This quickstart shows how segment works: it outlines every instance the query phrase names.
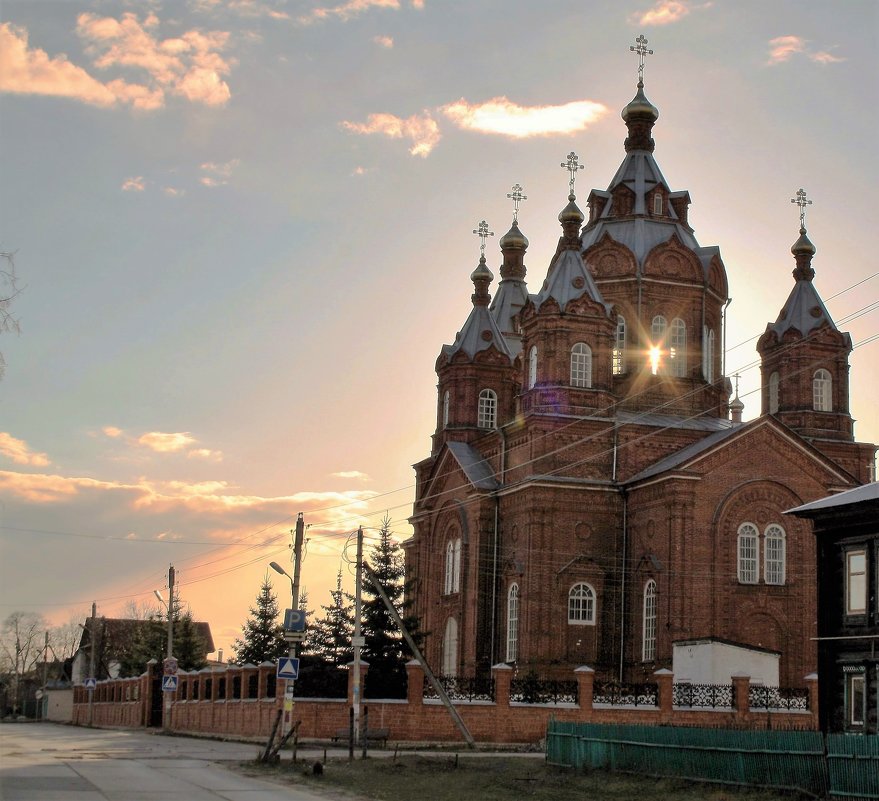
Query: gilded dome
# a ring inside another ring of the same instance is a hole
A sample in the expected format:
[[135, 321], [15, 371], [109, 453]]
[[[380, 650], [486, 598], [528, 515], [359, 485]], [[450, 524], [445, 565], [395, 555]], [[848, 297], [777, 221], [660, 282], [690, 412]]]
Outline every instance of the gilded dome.
[[514, 220], [510, 229], [499, 241], [499, 245], [502, 250], [509, 249], [517, 249], [526, 250], [529, 244], [528, 240], [520, 230]]
[[581, 224], [585, 219], [584, 215], [575, 202], [575, 196], [572, 191], [568, 197], [569, 201], [567, 205], [560, 213], [558, 217], [560, 223], [565, 224], [565, 223], [574, 222]]
[[796, 256], [801, 254], [806, 255], [815, 255], [816, 251], [815, 247], [808, 237], [805, 228], [800, 228], [800, 235], [797, 241], [791, 246], [791, 253]]
[[654, 122], [659, 118], [659, 111], [646, 97], [643, 90], [643, 82], [638, 82], [638, 90], [632, 101], [625, 107], [621, 113], [622, 120], [628, 122], [632, 116], [648, 117]]

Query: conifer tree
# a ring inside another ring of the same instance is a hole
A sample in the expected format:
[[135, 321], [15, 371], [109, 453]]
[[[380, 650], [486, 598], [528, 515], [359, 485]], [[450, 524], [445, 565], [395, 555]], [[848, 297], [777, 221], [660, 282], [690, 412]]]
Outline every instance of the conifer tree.
[[[364, 660], [369, 663], [365, 689], [368, 697], [404, 697], [406, 690], [405, 662], [412, 657], [411, 652], [372, 582], [364, 576], [363, 587], [362, 628], [365, 639], [365, 645], [361, 653]], [[401, 546], [391, 537], [389, 517], [385, 517], [381, 525], [378, 542], [372, 547], [367, 560], [373, 572], [412, 636], [418, 642], [420, 638], [417, 618], [407, 614], [407, 605], [404, 600], [405, 590], [405, 568]]]
[[304, 649], [305, 653], [318, 657], [325, 663], [332, 666], [344, 666], [352, 660], [353, 652], [351, 641], [353, 630], [353, 606], [342, 588], [342, 570], [337, 573], [336, 589], [330, 591], [331, 604], [320, 606], [324, 613], [322, 617], [308, 627]]
[[283, 626], [278, 622], [279, 610], [278, 603], [268, 574], [266, 574], [254, 607], [250, 608], [250, 616], [242, 628], [243, 636], [235, 641], [233, 647], [237, 664], [252, 664], [257, 665], [266, 660], [273, 661], [288, 654], [288, 646], [283, 636]]

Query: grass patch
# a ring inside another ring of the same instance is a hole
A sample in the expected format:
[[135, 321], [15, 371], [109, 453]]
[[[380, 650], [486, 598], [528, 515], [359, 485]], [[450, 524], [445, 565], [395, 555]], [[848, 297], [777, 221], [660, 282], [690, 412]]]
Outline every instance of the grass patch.
[[316, 790], [321, 788], [328, 797], [335, 799], [359, 797], [376, 801], [505, 801], [525, 799], [536, 801], [677, 801], [774, 801], [799, 798], [793, 794], [764, 790], [752, 790], [675, 780], [599, 772], [585, 773], [549, 766], [540, 758], [513, 756], [496, 758], [465, 755], [442, 754], [435, 756], [406, 755], [395, 758], [370, 758], [366, 760], [329, 760], [320, 776], [312, 775], [310, 763], [283, 762], [272, 766], [249, 764], [244, 768], [248, 773]]

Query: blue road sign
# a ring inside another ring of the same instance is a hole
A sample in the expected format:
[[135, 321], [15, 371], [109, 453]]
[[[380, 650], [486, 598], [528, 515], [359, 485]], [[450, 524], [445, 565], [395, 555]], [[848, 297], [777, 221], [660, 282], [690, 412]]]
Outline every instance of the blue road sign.
[[305, 611], [301, 609], [285, 609], [284, 630], [289, 631], [304, 631], [306, 619], [305, 618]]
[[162, 677], [162, 687], [163, 691], [172, 692], [178, 689], [178, 675], [167, 675]]
[[299, 659], [291, 657], [280, 657], [277, 666], [277, 678], [282, 679], [294, 680], [298, 678], [299, 666]]
[[85, 688], [88, 690], [95, 690], [97, 682], [95, 678], [91, 677], [85, 679]]

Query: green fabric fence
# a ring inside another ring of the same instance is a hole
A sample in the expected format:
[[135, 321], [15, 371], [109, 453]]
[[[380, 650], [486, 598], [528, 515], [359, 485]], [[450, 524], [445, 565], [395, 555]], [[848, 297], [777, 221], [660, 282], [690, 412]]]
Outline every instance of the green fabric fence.
[[864, 799], [879, 799], [879, 736], [875, 735], [860, 736], [856, 735], [827, 735], [827, 756], [831, 797], [856, 801]]
[[737, 785], [795, 789], [817, 796], [826, 796], [829, 786], [823, 736], [820, 732], [731, 730], [654, 726], [566, 723], [551, 721], [548, 728], [546, 744], [548, 762], [580, 769], [603, 769]]

